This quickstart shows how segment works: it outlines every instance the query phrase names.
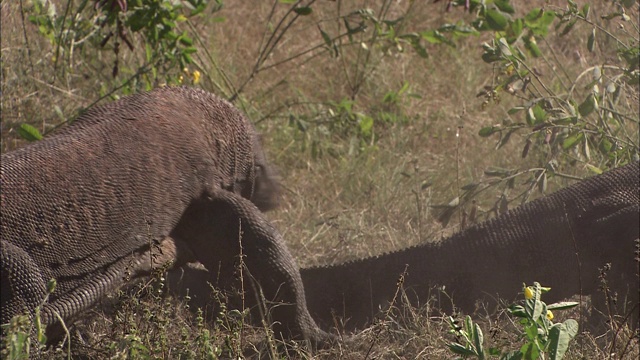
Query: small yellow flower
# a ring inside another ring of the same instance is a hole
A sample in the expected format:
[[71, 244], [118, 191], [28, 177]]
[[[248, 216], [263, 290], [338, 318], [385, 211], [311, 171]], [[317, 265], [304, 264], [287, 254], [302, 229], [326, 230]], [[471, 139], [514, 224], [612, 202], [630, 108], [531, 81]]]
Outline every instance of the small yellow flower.
[[183, 83], [184, 79], [184, 78], [181, 74], [178, 79], [178, 83], [181, 84]]
[[547, 310], [547, 312], [546, 316], [548, 320], [553, 320], [554, 316], [551, 310]]
[[532, 299], [534, 294], [533, 293], [533, 289], [532, 291], [531, 287], [525, 287], [524, 292], [525, 299], [528, 299], [526, 300]]
[[505, 73], [508, 75], [512, 75], [514, 73], [515, 69], [513, 65], [508, 65], [505, 71]]
[[194, 84], [198, 84], [200, 81], [201, 73], [197, 70], [195, 70], [192, 75], [193, 77], [193, 82]]
[[184, 74], [189, 75], [190, 72], [188, 68], [187, 67], [183, 68], [183, 70]]

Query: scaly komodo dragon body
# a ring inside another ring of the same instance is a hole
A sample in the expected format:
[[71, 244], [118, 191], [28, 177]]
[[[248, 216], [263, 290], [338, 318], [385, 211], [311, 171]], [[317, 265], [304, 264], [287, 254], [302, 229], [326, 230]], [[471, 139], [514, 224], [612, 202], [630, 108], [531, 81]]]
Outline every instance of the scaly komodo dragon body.
[[[152, 268], [151, 253], [159, 246], [156, 264], [171, 260], [178, 264], [197, 259], [209, 269], [216, 269], [215, 259], [225, 256], [242, 241], [247, 270], [261, 287], [265, 299], [279, 303], [272, 313], [275, 331], [285, 337], [323, 341], [327, 335], [319, 330], [306, 309], [304, 292], [298, 268], [277, 231], [263, 218], [259, 209], [265, 210], [274, 206], [277, 189], [254, 129], [242, 114], [229, 103], [201, 90], [166, 87], [147, 93], [130, 96], [104, 106], [92, 108], [78, 118], [75, 123], [44, 140], [3, 155], [1, 160], [1, 298], [2, 324], [23, 311], [31, 314], [45, 300], [47, 280], [57, 279], [57, 287], [42, 308], [41, 316], [49, 336], [58, 331], [57, 314], [68, 323], [106, 294], [122, 286], [128, 273], [133, 277], [148, 273]], [[200, 209], [221, 217], [201, 219], [218, 232], [199, 242], [185, 235], [191, 229], [179, 224], [183, 215]]]
[[[308, 308], [316, 321], [325, 326], [333, 326], [337, 317], [345, 320], [344, 329], [351, 330], [370, 325], [375, 316], [388, 307], [398, 288], [400, 275], [406, 271], [401, 284], [407, 298], [413, 305], [424, 304], [432, 298], [434, 287], [439, 286], [451, 297], [455, 306], [468, 314], [473, 313], [478, 299], [492, 307], [498, 297], [508, 300], [514, 299], [523, 282], [530, 284], [535, 280], [553, 289], [542, 300], [551, 302], [567, 298], [580, 293], [591, 296], [592, 302], [599, 311], [606, 311], [602, 294], [598, 289], [599, 268], [612, 264], [607, 278], [610, 289], [618, 293], [618, 310], [627, 312], [635, 306], [633, 319], [638, 319], [638, 272], [637, 251], [639, 232], [639, 162], [634, 163], [582, 181], [550, 195], [525, 204], [487, 221], [472, 226], [441, 241], [427, 242], [394, 252], [334, 265], [300, 269]], [[185, 266], [183, 275], [177, 272], [169, 273], [169, 283], [177, 294], [189, 287], [197, 305], [203, 305], [208, 294], [192, 290], [206, 289], [206, 281], [212, 279], [207, 271]], [[447, 312], [452, 310], [451, 301], [444, 295], [435, 306]], [[207, 216], [203, 211], [196, 216]]]
[[[525, 283], [530, 284], [535, 281], [553, 289], [542, 298], [549, 303], [579, 294], [590, 295], [593, 304], [600, 311], [606, 311], [603, 294], [598, 290], [600, 268], [612, 264], [607, 279], [611, 290], [618, 293], [618, 310], [626, 312], [635, 306], [633, 318], [638, 319], [638, 274], [637, 249], [639, 233], [639, 162], [634, 163], [582, 181], [547, 196], [522, 205], [495, 218], [472, 226], [441, 241], [425, 243], [395, 252], [335, 265], [302, 269], [301, 274], [306, 292], [308, 309], [318, 322], [332, 324], [333, 313], [348, 320], [346, 328], [359, 327], [369, 323], [381, 309], [385, 309], [394, 296], [400, 275], [406, 270], [402, 285], [410, 301], [415, 304], [423, 304], [430, 299], [434, 286], [441, 286], [452, 299], [454, 305], [467, 313], [473, 313], [477, 300], [483, 299], [491, 306], [498, 297], [511, 301]], [[447, 311], [451, 311], [451, 301], [443, 296], [436, 306]]]

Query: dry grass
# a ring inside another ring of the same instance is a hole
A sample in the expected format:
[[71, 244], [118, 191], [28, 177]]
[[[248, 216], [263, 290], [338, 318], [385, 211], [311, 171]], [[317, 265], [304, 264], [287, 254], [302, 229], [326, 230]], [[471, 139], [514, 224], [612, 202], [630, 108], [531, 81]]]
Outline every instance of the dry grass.
[[[464, 184], [485, 179], [484, 170], [490, 166], [521, 169], [537, 166], [545, 155], [540, 152], [523, 159], [519, 156], [524, 142], [518, 135], [507, 146], [495, 151], [495, 139], [478, 137], [478, 129], [507, 119], [507, 109], [520, 102], [506, 93], [500, 94], [502, 101], [483, 107], [477, 93], [492, 82], [495, 69], [481, 60], [481, 43], [490, 39], [489, 34], [459, 40], [455, 49], [441, 45], [428, 45], [429, 59], [421, 59], [409, 48], [391, 47], [383, 53], [377, 46], [365, 51], [361, 45], [345, 46], [340, 58], [316, 52], [258, 72], [243, 89], [238, 103], [259, 126], [272, 162], [279, 168], [284, 191], [281, 208], [267, 215], [281, 232], [301, 266], [335, 263], [380, 253], [439, 238], [457, 230], [457, 215], [446, 229], [439, 224], [430, 205], [448, 203]], [[20, 2], [5, 1], [0, 4], [2, 21], [2, 152], [25, 145], [14, 129], [17, 124], [31, 123], [44, 133], [93, 103], [119, 84], [110, 76], [114, 54], [107, 48], [98, 52], [87, 47], [74, 54], [71, 67], [51, 60], [55, 49], [21, 18]], [[201, 50], [191, 70], [199, 69], [203, 74], [203, 87], [229, 97], [251, 76], [263, 40], [287, 8], [278, 5], [272, 21], [267, 21], [271, 2], [227, 1], [223, 10], [214, 15], [226, 18], [219, 24], [209, 15], [193, 21], [202, 49], [207, 48], [210, 58]], [[452, 339], [443, 319], [430, 317], [425, 309], [402, 308], [401, 314], [356, 335], [351, 345], [341, 345], [315, 353], [316, 358], [372, 359], [451, 358], [445, 344]], [[380, 12], [379, 3], [319, 1], [312, 14], [297, 21], [265, 62], [266, 66], [279, 63], [323, 41], [317, 26], [332, 35], [345, 27], [335, 17], [365, 6]], [[589, 27], [582, 26], [563, 38], [552, 31], [544, 45], [544, 51], [555, 55], [571, 80], [589, 66], [615, 62], [615, 43], [603, 37], [593, 54], [585, 50]], [[385, 16], [388, 20], [406, 14], [403, 31], [408, 32], [434, 28], [469, 16], [458, 10], [444, 12], [444, 3], [392, 2]], [[337, 103], [345, 99], [355, 99], [354, 111], [374, 116], [383, 112], [394, 115], [391, 122], [376, 120], [374, 145], [365, 146], [349, 131], [332, 131], [328, 102]], [[189, 343], [202, 334], [197, 320], [179, 304], [171, 304], [153, 297], [142, 307], [166, 316], [153, 331], [166, 332], [167, 341]], [[94, 347], [103, 345], [114, 320], [102, 314], [95, 314], [82, 325], [89, 346], [74, 349], [80, 358], [103, 354]], [[504, 316], [479, 320], [493, 345], [515, 348], [514, 325]], [[581, 335], [569, 358], [603, 358], [602, 341], [587, 333]], [[636, 123], [631, 125], [633, 140], [638, 144], [638, 87], [624, 100]], [[382, 102], [386, 93], [399, 90], [405, 82], [418, 98], [403, 97], [397, 105]], [[490, 210], [504, 190], [502, 186], [477, 198], [480, 212]], [[532, 61], [548, 82], [560, 89], [549, 64], [541, 59]], [[120, 54], [121, 64], [133, 64], [142, 57], [140, 47], [133, 54], [126, 47]], [[224, 348], [237, 334], [215, 329], [216, 344]], [[611, 3], [592, 2], [594, 20], [611, 11]], [[311, 124], [305, 133], [290, 125], [290, 118], [304, 118]], [[619, 21], [600, 24], [617, 36], [624, 36]], [[577, 176], [590, 175], [583, 167], [561, 169]], [[565, 186], [570, 182], [556, 178], [549, 185], [549, 191]], [[518, 13], [526, 13], [534, 4], [517, 2]], [[544, 2], [546, 7], [566, 7], [565, 1]], [[629, 14], [637, 27], [638, 5]], [[627, 355], [633, 359], [638, 353], [638, 341]], [[364, 43], [372, 36], [370, 31], [360, 35]], [[264, 331], [258, 328], [249, 332], [258, 338]], [[244, 350], [257, 343], [243, 341]], [[176, 354], [164, 353], [160, 357], [173, 358]], [[166, 314], [166, 307], [179, 310]], [[58, 9], [67, 2], [58, 0]]]

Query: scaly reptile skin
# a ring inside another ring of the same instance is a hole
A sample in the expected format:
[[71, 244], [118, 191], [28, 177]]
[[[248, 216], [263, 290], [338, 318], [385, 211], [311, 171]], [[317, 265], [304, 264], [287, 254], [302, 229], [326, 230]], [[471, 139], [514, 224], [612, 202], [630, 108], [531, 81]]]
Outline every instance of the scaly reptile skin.
[[[3, 155], [1, 159], [1, 299], [2, 323], [25, 311], [31, 315], [46, 296], [45, 283], [53, 277], [58, 286], [42, 309], [42, 320], [49, 336], [55, 338], [59, 329], [55, 312], [69, 324], [102, 297], [123, 285], [128, 274], [134, 277], [148, 273], [151, 268], [150, 253], [158, 248], [160, 261], [174, 261], [178, 265], [195, 259], [211, 267], [221, 248], [241, 240], [246, 254], [245, 264], [251, 273], [258, 274], [264, 297], [281, 304], [273, 319], [281, 324], [277, 332], [286, 338], [322, 341], [328, 336], [319, 330], [306, 309], [304, 292], [298, 268], [278, 233], [263, 217], [260, 211], [273, 208], [278, 191], [254, 128], [238, 110], [224, 100], [201, 90], [183, 87], [168, 87], [123, 98], [118, 101], [88, 110], [71, 125], [40, 141]], [[184, 227], [177, 227], [184, 213], [193, 212], [196, 207], [222, 216], [202, 219], [220, 231], [236, 235], [203, 243], [191, 242]], [[163, 241], [169, 234], [180, 241]], [[237, 233], [239, 224], [243, 230], [243, 236]]]
[[[553, 289], [542, 298], [548, 303], [568, 298], [580, 293], [591, 296], [592, 302], [599, 311], [606, 311], [603, 294], [598, 289], [598, 269], [610, 262], [611, 268], [607, 277], [609, 288], [618, 293], [618, 313], [633, 311], [632, 324], [638, 320], [638, 272], [637, 251], [639, 232], [639, 163], [636, 162], [577, 183], [550, 195], [515, 208], [495, 218], [472, 226], [443, 240], [421, 244], [394, 252], [334, 265], [300, 269], [309, 311], [322, 327], [331, 327], [343, 321], [345, 330], [352, 330], [371, 325], [373, 319], [386, 309], [396, 293], [400, 276], [407, 269], [402, 285], [408, 299], [414, 305], [424, 304], [433, 297], [439, 300], [432, 304], [449, 313], [452, 309], [451, 301], [433, 288], [443, 285], [446, 294], [452, 296], [454, 305], [468, 314], [473, 313], [478, 299], [491, 308], [498, 297], [508, 300], [516, 299], [523, 282], [531, 285], [534, 280]], [[173, 293], [180, 294], [189, 288], [194, 307], [207, 305], [204, 300], [208, 298], [206, 281], [216, 284], [215, 277], [205, 270], [190, 266], [168, 273], [169, 286]], [[596, 325], [600, 322], [597, 316], [591, 316], [590, 322]]]
[[[346, 329], [358, 328], [368, 324], [380, 311], [386, 308], [396, 292], [398, 280], [406, 267], [407, 271], [403, 285], [409, 300], [414, 304], [424, 304], [433, 295], [437, 297], [433, 287], [443, 286], [447, 295], [451, 296], [455, 306], [467, 313], [473, 313], [477, 300], [483, 300], [492, 308], [498, 296], [509, 301], [515, 299], [523, 283], [531, 284], [536, 281], [553, 289], [542, 298], [547, 303], [565, 299], [577, 294], [591, 295], [592, 303], [601, 311], [606, 311], [603, 295], [599, 290], [599, 269], [609, 262], [612, 266], [607, 278], [609, 287], [618, 293], [619, 311], [629, 311], [634, 305], [636, 324], [638, 311], [638, 266], [636, 248], [639, 235], [639, 162], [630, 164], [587, 179], [542, 198], [527, 203], [490, 220], [474, 225], [441, 241], [425, 243], [395, 252], [335, 265], [301, 269], [309, 311], [320, 324], [333, 325], [333, 314], [347, 320]], [[443, 294], [435, 305], [446, 311], [452, 311], [451, 301]]]

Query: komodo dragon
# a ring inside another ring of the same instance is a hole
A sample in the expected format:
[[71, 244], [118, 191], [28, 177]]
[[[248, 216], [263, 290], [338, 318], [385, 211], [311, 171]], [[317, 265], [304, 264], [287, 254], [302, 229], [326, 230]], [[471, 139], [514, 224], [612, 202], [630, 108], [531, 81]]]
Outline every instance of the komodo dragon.
[[[604, 297], [598, 289], [599, 268], [611, 262], [611, 269], [607, 277], [609, 287], [619, 294], [618, 305], [628, 305], [635, 308], [635, 322], [638, 317], [638, 282], [637, 241], [639, 234], [639, 163], [635, 162], [625, 166], [574, 184], [555, 193], [515, 208], [493, 219], [477, 224], [438, 242], [429, 242], [390, 253], [331, 266], [323, 266], [301, 269], [308, 309], [316, 321], [322, 326], [334, 326], [334, 315], [345, 320], [345, 330], [351, 330], [370, 325], [373, 318], [388, 306], [395, 294], [400, 276], [407, 269], [403, 285], [409, 300], [415, 305], [424, 304], [436, 293], [432, 291], [435, 286], [443, 286], [446, 293], [452, 297], [455, 306], [467, 313], [474, 313], [477, 300], [485, 300], [487, 305], [493, 306], [497, 296], [509, 300], [514, 299], [524, 282], [531, 285], [534, 280], [553, 289], [542, 300], [549, 302], [565, 299], [577, 294], [591, 295], [593, 303], [603, 312]], [[193, 267], [185, 267], [182, 272], [174, 271], [168, 278], [174, 292], [181, 293], [188, 287], [200, 306], [207, 293], [193, 293], [193, 289], [207, 289], [203, 284], [209, 275], [207, 271]], [[449, 313], [452, 309], [451, 301], [443, 297], [436, 306]]]
[[[285, 338], [308, 339], [315, 343], [324, 342], [329, 335], [319, 329], [308, 313], [298, 268], [277, 231], [263, 217], [259, 211], [274, 207], [277, 188], [253, 127], [242, 114], [229, 103], [205, 91], [183, 87], [165, 87], [146, 93], [125, 97], [113, 103], [89, 109], [71, 125], [50, 137], [1, 156], [1, 321], [6, 324], [14, 315], [27, 311], [30, 315], [45, 297], [47, 280], [57, 279], [57, 287], [41, 310], [42, 321], [50, 338], [60, 335], [56, 312], [68, 323], [107, 294], [124, 285], [125, 277], [144, 275], [151, 270], [151, 252], [160, 247], [156, 263], [175, 261], [176, 265], [196, 259], [210, 269], [217, 268], [214, 261], [240, 240], [243, 246], [247, 270], [259, 284], [266, 300], [278, 303], [272, 313], [275, 332]], [[206, 242], [189, 241], [185, 227], [178, 225], [184, 213], [192, 213], [195, 209], [205, 209], [221, 217], [200, 219], [226, 236], [211, 235]]]

